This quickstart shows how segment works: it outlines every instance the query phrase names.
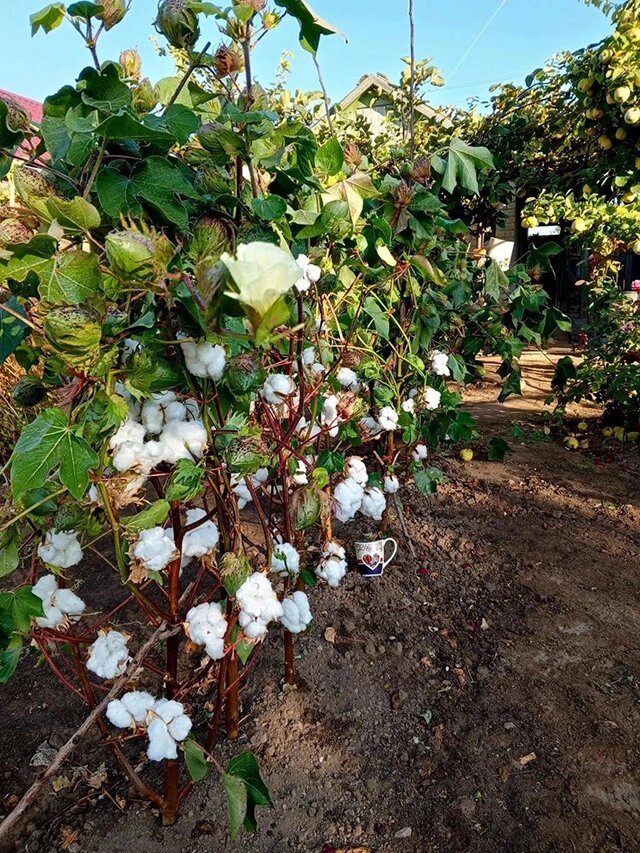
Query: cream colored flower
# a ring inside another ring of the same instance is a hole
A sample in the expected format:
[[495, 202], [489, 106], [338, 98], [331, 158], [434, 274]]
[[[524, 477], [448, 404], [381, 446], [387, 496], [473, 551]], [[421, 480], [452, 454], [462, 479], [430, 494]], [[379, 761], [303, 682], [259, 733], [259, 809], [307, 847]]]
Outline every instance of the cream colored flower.
[[250, 308], [262, 318], [267, 313], [280, 297], [292, 289], [300, 277], [300, 269], [290, 253], [273, 244], [264, 242], [254, 242], [247, 244], [242, 244], [237, 247], [237, 254], [235, 259], [225, 252], [220, 258], [227, 268], [237, 287], [239, 292], [227, 292], [227, 295], [239, 301]]

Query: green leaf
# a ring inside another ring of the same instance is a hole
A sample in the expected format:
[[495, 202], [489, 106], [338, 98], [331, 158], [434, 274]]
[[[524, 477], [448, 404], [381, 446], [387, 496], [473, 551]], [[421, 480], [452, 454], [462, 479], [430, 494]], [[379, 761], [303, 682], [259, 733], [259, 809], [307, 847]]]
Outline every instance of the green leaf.
[[102, 276], [98, 268], [98, 256], [78, 249], [63, 254], [56, 258], [50, 270], [43, 271], [39, 292], [42, 300], [46, 303], [54, 305], [79, 306], [87, 302], [100, 288]]
[[87, 21], [92, 17], [102, 11], [104, 7], [102, 5], [82, 0], [79, 2], [75, 2], [68, 7], [67, 12], [70, 17], [80, 17]]
[[495, 437], [491, 439], [488, 448], [488, 457], [489, 461], [503, 462], [506, 453], [511, 449], [508, 443], [503, 439], [499, 437]]
[[177, 141], [175, 135], [167, 130], [152, 127], [140, 121], [128, 112], [123, 112], [119, 114], [110, 116], [97, 127], [95, 132], [108, 140], [124, 140], [131, 139], [142, 142], [157, 143], [169, 147]]
[[512, 395], [522, 395], [521, 376], [520, 369], [515, 366], [510, 367], [508, 375], [498, 398], [499, 402], [505, 402], [508, 397]]
[[235, 776], [225, 773], [223, 776], [223, 784], [227, 799], [231, 839], [235, 839], [245, 820], [247, 809], [247, 799], [248, 797], [247, 788], [243, 781]]
[[43, 601], [32, 592], [31, 586], [24, 585], [15, 591], [0, 593], [0, 628], [3, 633], [9, 634], [14, 631], [21, 632], [27, 632], [31, 625], [32, 618], [44, 616]]
[[12, 529], [0, 535], [0, 578], [7, 576], [17, 569], [19, 565], [19, 538], [16, 530]]
[[300, 22], [300, 33], [299, 38], [301, 46], [306, 50], [314, 55], [316, 54], [319, 46], [321, 35], [341, 34], [339, 29], [317, 15], [317, 14], [306, 0], [276, 0], [276, 5], [283, 8]]
[[344, 164], [344, 153], [341, 145], [336, 137], [330, 137], [318, 150], [315, 157], [315, 164], [318, 169], [326, 175], [331, 177], [338, 174], [341, 170]]
[[167, 501], [190, 501], [196, 498], [202, 493], [205, 473], [203, 469], [190, 460], [186, 459], [180, 459], [176, 465], [173, 473], [167, 487], [165, 495]]
[[0, 684], [4, 684], [8, 682], [15, 672], [20, 658], [23, 646], [21, 638], [16, 636], [12, 639], [7, 648], [0, 650]]
[[101, 220], [98, 210], [88, 201], [78, 196], [71, 200], [52, 198], [47, 199], [46, 208], [51, 220], [56, 220], [69, 236], [82, 234], [100, 226]]
[[492, 260], [486, 270], [485, 279], [485, 289], [488, 296], [497, 301], [499, 300], [503, 289], [508, 288], [509, 284], [508, 277], [495, 260]]
[[137, 514], [121, 519], [122, 525], [130, 536], [134, 536], [144, 530], [163, 525], [169, 516], [170, 506], [167, 500], [160, 499], [156, 501]]
[[[13, 354], [24, 339], [29, 335], [30, 331], [28, 326], [16, 317], [3, 310], [0, 304], [0, 364], [4, 363], [9, 356]], [[4, 304], [13, 311], [26, 318], [26, 313], [24, 308], [15, 296], [11, 296]]]
[[439, 483], [448, 482], [445, 474], [439, 469], [432, 467], [417, 472], [414, 476], [414, 482], [417, 488], [424, 494], [428, 496], [435, 494], [437, 491]]
[[316, 464], [318, 468], [323, 468], [327, 471], [329, 475], [340, 473], [343, 471], [345, 464], [345, 457], [340, 453], [335, 451], [325, 450], [318, 455]]
[[86, 104], [106, 112], [115, 113], [119, 110], [130, 106], [132, 99], [131, 89], [120, 79], [121, 67], [113, 62], [105, 62], [99, 71], [91, 67], [86, 67], [80, 74], [78, 78], [82, 101]]
[[455, 190], [459, 186], [474, 194], [479, 194], [477, 175], [477, 169], [488, 170], [493, 168], [493, 158], [487, 148], [470, 146], [455, 136], [450, 142], [446, 167], [442, 185], [445, 190], [452, 194]]
[[243, 665], [247, 665], [246, 664], [257, 647], [256, 642], [245, 639], [242, 639], [237, 642], [236, 649], [239, 658]]
[[40, 413], [37, 418], [23, 429], [12, 456], [11, 476], [14, 499], [18, 501], [26, 492], [43, 486], [51, 470], [59, 464], [61, 445], [68, 430], [68, 422], [66, 414], [61, 409], [49, 408]]
[[86, 494], [90, 484], [90, 471], [99, 465], [99, 457], [86, 441], [67, 430], [60, 445], [60, 480], [66, 486], [73, 497], [79, 500]]
[[193, 738], [187, 738], [182, 744], [182, 748], [185, 758], [187, 769], [193, 781], [198, 782], [202, 781], [207, 775], [209, 768], [205, 751]]
[[279, 196], [269, 195], [262, 198], [254, 198], [252, 201], [252, 207], [258, 217], [267, 221], [273, 221], [279, 219], [286, 213], [287, 205], [285, 199]]
[[31, 30], [32, 37], [41, 29], [46, 33], [50, 32], [61, 25], [64, 21], [65, 7], [63, 3], [54, 3], [47, 6], [30, 16]]
[[378, 333], [383, 340], [388, 341], [390, 332], [390, 324], [388, 315], [382, 310], [377, 300], [372, 296], [368, 296], [364, 302], [363, 309], [372, 319]]
[[296, 493], [296, 497], [294, 513], [294, 524], [295, 530], [304, 530], [313, 526], [318, 520], [320, 516], [322, 507], [321, 500], [316, 490], [312, 488], [307, 488], [302, 491]]
[[95, 188], [103, 211], [111, 218], [118, 219], [122, 216], [139, 216], [142, 211], [141, 206], [137, 198], [138, 187], [134, 180], [127, 176], [119, 173], [115, 168], [107, 167], [100, 171], [96, 180]]
[[167, 219], [175, 224], [183, 230], [187, 230], [188, 222], [187, 207], [178, 197], [199, 199], [200, 195], [186, 176], [185, 170], [164, 157], [154, 156], [146, 159], [136, 171], [134, 177], [138, 190], [139, 197], [147, 201], [161, 213]]
[[190, 137], [198, 131], [200, 124], [200, 120], [196, 113], [183, 104], [173, 104], [164, 112], [164, 121], [171, 132], [180, 144], [186, 144]]

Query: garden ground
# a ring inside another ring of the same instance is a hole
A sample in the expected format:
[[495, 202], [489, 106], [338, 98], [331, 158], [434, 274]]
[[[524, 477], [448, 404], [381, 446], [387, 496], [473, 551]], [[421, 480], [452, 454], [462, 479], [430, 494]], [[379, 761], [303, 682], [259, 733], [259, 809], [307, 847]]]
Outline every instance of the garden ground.
[[[324, 845], [382, 853], [569, 851], [609, 853], [640, 849], [639, 716], [640, 638], [640, 459], [639, 452], [593, 439], [591, 450], [572, 453], [545, 440], [540, 416], [557, 354], [525, 356], [526, 397], [498, 406], [495, 377], [467, 395], [483, 434], [474, 462], [442, 461], [450, 481], [430, 500], [409, 489], [404, 495], [406, 522], [419, 558], [412, 559], [396, 522], [390, 530], [400, 541], [400, 556], [382, 579], [365, 581], [351, 573], [338, 591], [317, 588], [311, 599], [315, 618], [309, 633], [297, 642], [300, 690], [283, 693], [277, 655], [259, 657], [243, 699], [243, 735], [239, 744], [220, 746], [224, 758], [247, 746], [257, 753], [276, 808], [259, 813], [260, 835], [229, 843], [219, 780], [212, 777], [197, 789], [176, 826], [161, 830], [152, 809], [133, 797], [106, 760], [105, 773], [95, 774], [104, 758], [94, 742], [77, 753], [56, 782], [61, 789], [37, 802], [17, 849], [117, 852], [129, 850], [169, 853], [236, 850], [245, 853], [320, 853]], [[57, 689], [47, 671], [26, 666], [3, 692], [2, 785], [5, 805], [24, 790], [38, 769], [27, 765], [44, 741], [58, 747], [82, 721], [81, 709]], [[482, 449], [494, 435], [504, 437], [512, 447], [504, 463], [484, 462]], [[519, 423], [528, 438], [514, 440], [511, 422]], [[598, 409], [586, 408], [573, 413], [594, 420]], [[366, 533], [364, 523], [349, 534]]]

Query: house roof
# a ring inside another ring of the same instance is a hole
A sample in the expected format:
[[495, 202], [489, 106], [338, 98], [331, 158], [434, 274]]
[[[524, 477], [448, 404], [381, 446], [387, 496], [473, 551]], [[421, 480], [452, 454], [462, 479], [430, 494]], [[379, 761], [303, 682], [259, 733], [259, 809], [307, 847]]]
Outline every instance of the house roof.
[[[355, 88], [350, 92], [339, 102], [339, 106], [344, 109], [359, 101], [365, 93], [372, 89], [376, 89], [382, 93], [387, 94], [391, 94], [397, 87], [385, 76], [378, 73], [364, 75], [360, 80]], [[417, 104], [415, 108], [416, 112], [428, 118], [443, 122], [447, 127], [451, 121], [441, 113], [425, 104]]]
[[43, 115], [43, 105], [39, 102], [14, 93], [13, 93], [0, 89], [0, 99], [5, 100], [13, 100], [25, 109], [29, 114], [33, 122], [38, 124], [42, 121]]

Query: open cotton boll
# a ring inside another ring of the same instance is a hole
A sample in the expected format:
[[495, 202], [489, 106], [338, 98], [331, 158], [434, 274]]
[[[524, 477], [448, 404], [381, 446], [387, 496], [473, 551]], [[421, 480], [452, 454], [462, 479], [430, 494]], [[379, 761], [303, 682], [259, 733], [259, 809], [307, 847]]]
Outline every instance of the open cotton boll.
[[271, 569], [275, 572], [283, 576], [291, 576], [299, 574], [300, 568], [300, 557], [297, 551], [293, 545], [287, 542], [283, 542], [275, 545], [271, 558]]
[[181, 459], [201, 459], [206, 449], [208, 438], [203, 422], [199, 420], [183, 421], [177, 421], [171, 420], [165, 427], [159, 439], [162, 446], [162, 456], [164, 461], [174, 464]]
[[296, 259], [296, 263], [302, 272], [301, 276], [295, 284], [296, 289], [300, 292], [306, 292], [312, 283], [317, 283], [321, 276], [322, 272], [320, 267], [312, 263], [306, 254], [301, 254]]
[[365, 490], [360, 509], [362, 514], [375, 520], [381, 520], [383, 513], [386, 508], [386, 499], [383, 492], [378, 487], [371, 487]]
[[274, 406], [278, 406], [287, 402], [296, 392], [296, 385], [293, 379], [289, 376], [285, 374], [271, 374], [265, 381], [262, 391], [262, 394], [267, 402]]
[[345, 367], [340, 367], [336, 373], [336, 378], [340, 385], [347, 390], [356, 392], [360, 390], [361, 384], [356, 373], [351, 368]]
[[[188, 531], [183, 537], [182, 550], [183, 557], [193, 558], [191, 557], [199, 558], [211, 553], [215, 548], [219, 539], [219, 532], [215, 523], [209, 519], [193, 530]], [[207, 514], [205, 510], [201, 508], [195, 508], [187, 511], [186, 515], [187, 525], [190, 525], [204, 518]]]
[[360, 508], [364, 494], [364, 488], [352, 478], [348, 478], [338, 483], [334, 491], [334, 513], [336, 518], [343, 523], [349, 522]]
[[223, 376], [226, 365], [226, 353], [223, 346], [205, 341], [199, 342], [185, 342], [180, 344], [184, 356], [187, 369], [191, 374], [199, 378], [209, 378], [218, 382]]
[[412, 456], [415, 461], [422, 461], [426, 459], [428, 455], [428, 449], [426, 445], [422, 444], [417, 444], [414, 449]]
[[339, 427], [341, 420], [338, 409], [339, 400], [336, 395], [329, 395], [325, 399], [321, 413], [320, 420], [323, 428], [328, 428], [329, 436], [334, 437], [338, 436]]
[[398, 478], [394, 475], [386, 475], [384, 481], [384, 488], [386, 493], [393, 494], [398, 492], [400, 486]]
[[249, 478], [253, 484], [253, 485], [257, 487], [266, 483], [269, 479], [269, 472], [266, 466], [258, 469], [255, 473], [249, 476]]
[[394, 408], [390, 406], [385, 406], [379, 411], [378, 422], [380, 427], [386, 431], [393, 431], [397, 429], [398, 423], [398, 414]]
[[89, 670], [98, 676], [105, 679], [111, 679], [123, 674], [128, 663], [131, 659], [127, 645], [127, 636], [117, 631], [112, 631], [104, 633], [100, 633], [95, 641], [89, 648], [89, 657], [86, 665]]
[[64, 569], [69, 568], [80, 563], [83, 558], [83, 554], [76, 531], [66, 532], [57, 532], [50, 530], [46, 533], [44, 541], [38, 546], [38, 556], [43, 562], [55, 567]]
[[75, 593], [67, 589], [59, 589], [57, 578], [53, 575], [44, 575], [32, 588], [32, 593], [42, 600], [44, 616], [35, 618], [37, 626], [47, 628], [58, 628], [69, 620], [74, 621], [78, 619], [85, 609], [85, 604]]
[[282, 602], [282, 608], [283, 612], [280, 618], [281, 623], [291, 634], [297, 634], [303, 632], [308, 627], [312, 620], [312, 615], [310, 609], [307, 595], [302, 591], [296, 591], [289, 597], [285, 598]]
[[178, 554], [171, 533], [160, 526], [141, 531], [133, 548], [133, 555], [147, 570], [158, 572], [163, 570]]
[[368, 416], [361, 419], [359, 423], [365, 439], [379, 439], [382, 435], [383, 429], [376, 419], [370, 416]]
[[346, 460], [345, 473], [346, 477], [355, 480], [355, 482], [364, 487], [368, 480], [368, 472], [365, 464], [362, 458], [358, 456], [351, 456]]
[[294, 483], [299, 486], [308, 484], [307, 467], [304, 461], [298, 460], [296, 472], [293, 474], [292, 478]]
[[122, 695], [120, 699], [113, 700], [108, 704], [106, 714], [108, 720], [117, 728], [125, 728], [134, 727], [145, 723], [149, 712], [155, 706], [156, 698], [144, 691], [132, 691]]
[[239, 623], [247, 637], [251, 639], [260, 639], [267, 633], [267, 627], [270, 622], [278, 619], [282, 614], [282, 607], [266, 575], [255, 571], [241, 586], [236, 595], [236, 600], [240, 609], [239, 618]]
[[450, 376], [450, 369], [448, 365], [448, 357], [447, 353], [435, 349], [431, 356], [431, 368], [434, 374], [447, 377]]
[[423, 394], [424, 404], [427, 410], [435, 410], [440, 406], [441, 400], [441, 394], [438, 390], [431, 387], [425, 387]]
[[401, 406], [402, 410], [410, 414], [415, 414], [416, 406], [416, 402], [414, 398], [409, 398], [403, 402]]
[[347, 571], [346, 553], [344, 548], [335, 541], [330, 541], [325, 543], [320, 562], [315, 571], [317, 576], [326, 581], [329, 586], [333, 588], [337, 588]]
[[232, 475], [231, 480], [233, 492], [236, 496], [239, 509], [243, 509], [247, 504], [251, 503], [253, 498], [244, 478], [239, 479], [237, 475]]
[[165, 699], [157, 701], [150, 713], [151, 719], [148, 726], [149, 745], [147, 751], [148, 758], [153, 761], [158, 761], [177, 758], [177, 743], [183, 741], [188, 735], [192, 726], [191, 720], [184, 712], [184, 706], [179, 702]]
[[227, 623], [220, 604], [216, 602], [209, 602], [192, 607], [187, 614], [185, 624], [188, 635], [194, 644], [204, 646], [206, 654], [213, 660], [220, 660], [224, 655], [224, 639], [227, 628]]

